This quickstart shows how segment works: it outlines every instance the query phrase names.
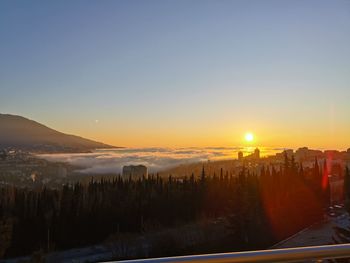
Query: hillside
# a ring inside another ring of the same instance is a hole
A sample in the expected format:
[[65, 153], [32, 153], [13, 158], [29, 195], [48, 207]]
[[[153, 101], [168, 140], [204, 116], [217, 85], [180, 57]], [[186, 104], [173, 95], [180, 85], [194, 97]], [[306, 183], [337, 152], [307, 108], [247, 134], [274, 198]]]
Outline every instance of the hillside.
[[47, 127], [44, 125], [20, 116], [5, 114], [0, 114], [0, 148], [6, 148], [11, 147], [29, 151], [42, 152], [84, 152], [99, 148], [114, 148], [112, 146], [77, 136], [66, 134], [60, 132]]

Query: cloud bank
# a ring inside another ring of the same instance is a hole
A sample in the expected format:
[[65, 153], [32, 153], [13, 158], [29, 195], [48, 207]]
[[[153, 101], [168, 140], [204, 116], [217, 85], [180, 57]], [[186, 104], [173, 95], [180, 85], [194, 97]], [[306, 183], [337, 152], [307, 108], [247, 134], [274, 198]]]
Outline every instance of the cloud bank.
[[[236, 158], [238, 151], [242, 151], [246, 154], [252, 152], [255, 148], [223, 147], [215, 147], [197, 148], [193, 147], [191, 148], [131, 148], [103, 149], [97, 150], [91, 153], [48, 154], [42, 154], [38, 156], [49, 161], [60, 162], [65, 162], [75, 166], [81, 167], [79, 172], [88, 174], [121, 173], [123, 165], [142, 164], [147, 166], [150, 172], [156, 172], [182, 164], [212, 160], [220, 160]], [[262, 155], [271, 155], [282, 150], [278, 148], [265, 148], [261, 150]]]

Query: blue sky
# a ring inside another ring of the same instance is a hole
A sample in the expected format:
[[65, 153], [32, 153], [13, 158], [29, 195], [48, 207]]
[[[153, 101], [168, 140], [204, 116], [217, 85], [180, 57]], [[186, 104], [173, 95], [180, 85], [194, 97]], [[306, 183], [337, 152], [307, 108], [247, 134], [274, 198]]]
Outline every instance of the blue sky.
[[23, 115], [65, 132], [73, 133], [118, 145], [149, 146], [239, 145], [243, 133], [249, 130], [256, 133], [259, 143], [269, 146], [292, 146], [309, 144], [316, 147], [344, 147], [350, 145], [350, 123], [348, 117], [350, 113], [350, 1], [164, 1], [0, 1], [0, 112]]

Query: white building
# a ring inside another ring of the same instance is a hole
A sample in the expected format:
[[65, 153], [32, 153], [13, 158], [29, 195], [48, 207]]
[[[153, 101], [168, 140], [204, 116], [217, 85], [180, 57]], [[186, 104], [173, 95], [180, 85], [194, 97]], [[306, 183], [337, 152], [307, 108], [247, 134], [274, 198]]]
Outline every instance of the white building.
[[148, 170], [146, 166], [142, 165], [130, 165], [126, 166], [123, 166], [123, 168], [122, 172], [123, 176], [127, 176], [127, 177], [131, 176], [133, 178], [140, 178], [144, 177], [147, 178], [148, 174]]

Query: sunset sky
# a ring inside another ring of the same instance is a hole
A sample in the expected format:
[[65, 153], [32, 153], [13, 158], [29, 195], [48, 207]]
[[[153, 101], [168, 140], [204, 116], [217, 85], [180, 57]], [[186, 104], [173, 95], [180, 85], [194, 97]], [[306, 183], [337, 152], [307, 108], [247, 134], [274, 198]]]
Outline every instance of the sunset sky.
[[245, 1], [199, 1], [189, 0], [167, 1], [0, 1], [0, 113], [18, 114], [35, 120], [58, 130], [121, 146], [231, 146], [248, 145], [244, 138], [247, 132], [253, 132], [255, 139], [248, 144], [254, 146], [332, 148], [345, 149], [350, 147], [350, 1], [297, 1]]

